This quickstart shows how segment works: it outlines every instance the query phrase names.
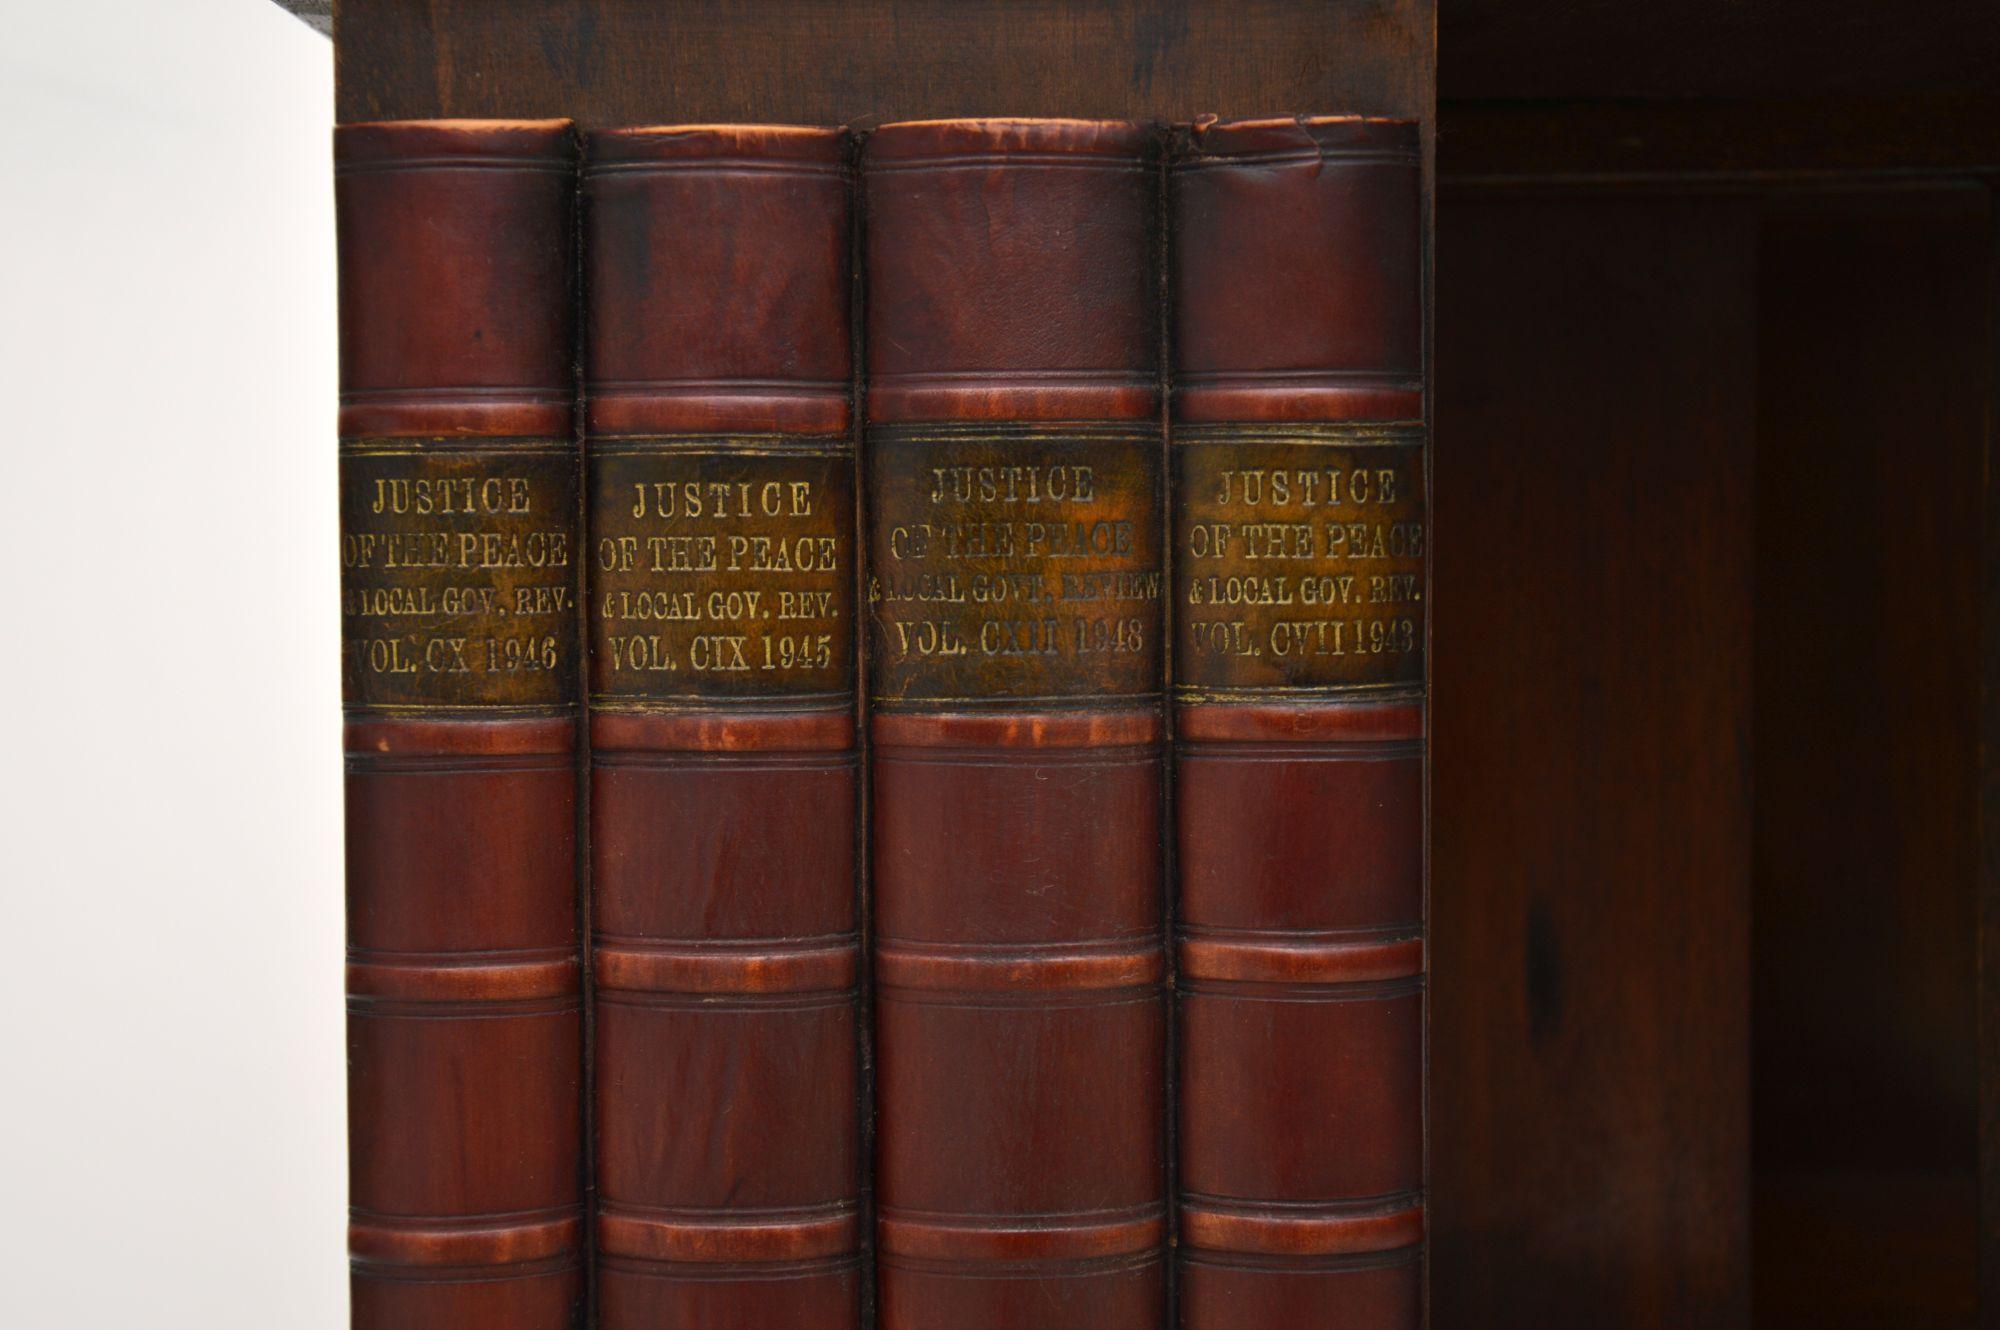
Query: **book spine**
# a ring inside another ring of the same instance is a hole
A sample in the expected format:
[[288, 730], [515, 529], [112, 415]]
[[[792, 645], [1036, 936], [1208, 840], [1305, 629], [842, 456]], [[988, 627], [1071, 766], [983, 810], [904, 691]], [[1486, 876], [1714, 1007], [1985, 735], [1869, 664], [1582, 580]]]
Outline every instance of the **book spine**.
[[833, 129], [709, 126], [623, 129], [590, 136], [584, 173], [593, 929], [597, 1313], [602, 1330], [701, 1325], [840, 1330], [858, 1325], [861, 1286], [855, 545], [851, 344], [851, 173], [846, 136]]
[[345, 727], [352, 1324], [360, 1330], [555, 1330], [575, 1324], [582, 1308], [581, 999], [577, 873], [579, 471], [572, 430], [574, 145], [568, 122], [440, 122], [351, 124], [335, 130], [341, 326], [340, 484]]
[[1162, 585], [1163, 510], [1158, 298], [1161, 166], [1153, 131], [1137, 125], [1071, 121], [960, 121], [888, 125], [863, 150], [869, 662], [875, 927], [877, 1296], [881, 1330], [1156, 1330], [1165, 1290]]
[[1342, 118], [1199, 124], [1180, 139], [1170, 171], [1174, 293], [1172, 422], [1176, 722], [1179, 1286], [1183, 1330], [1270, 1330], [1306, 1325], [1412, 1330], [1423, 1324], [1425, 983], [1424, 796], [1426, 531], [1419, 146], [1415, 124]]

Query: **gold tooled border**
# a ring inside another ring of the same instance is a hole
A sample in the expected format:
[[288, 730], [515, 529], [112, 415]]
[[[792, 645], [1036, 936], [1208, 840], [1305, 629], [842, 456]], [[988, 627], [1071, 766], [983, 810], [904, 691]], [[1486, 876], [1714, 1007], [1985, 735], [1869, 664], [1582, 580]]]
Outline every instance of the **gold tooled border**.
[[855, 450], [851, 435], [716, 431], [696, 433], [618, 434], [589, 436], [584, 447], [585, 459], [662, 456], [769, 457], [823, 458], [837, 460], [853, 458]]
[[1162, 435], [1158, 421], [1149, 419], [1141, 421], [1049, 422], [898, 422], [868, 425], [866, 435], [871, 447], [936, 443], [968, 443], [986, 441], [1009, 444], [1030, 443], [1106, 443], [1156, 447]]
[[1233, 422], [1175, 425], [1170, 432], [1170, 441], [1177, 446], [1288, 444], [1322, 447], [1362, 448], [1369, 447], [1421, 447], [1427, 444], [1428, 429], [1419, 421], [1403, 422], [1375, 422], [1351, 424], [1315, 422]]
[[472, 436], [371, 437], [341, 439], [337, 448], [341, 459], [402, 456], [452, 458], [490, 454], [509, 456], [544, 456], [573, 460], [578, 454], [577, 445], [571, 441], [541, 436], [516, 438]]

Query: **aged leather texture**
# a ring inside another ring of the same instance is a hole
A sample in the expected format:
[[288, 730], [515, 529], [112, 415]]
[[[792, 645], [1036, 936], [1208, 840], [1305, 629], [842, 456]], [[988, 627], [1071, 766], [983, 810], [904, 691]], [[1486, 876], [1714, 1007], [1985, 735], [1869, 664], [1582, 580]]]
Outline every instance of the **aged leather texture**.
[[568, 122], [445, 121], [343, 125], [335, 136], [340, 275], [342, 540], [347, 855], [349, 1112], [353, 1324], [360, 1330], [559, 1330], [579, 1324], [583, 1309], [582, 1014], [577, 875], [578, 487], [572, 427], [575, 144]]
[[882, 1330], [1155, 1330], [1165, 1314], [1165, 1038], [1162, 848], [1160, 158], [1155, 130], [1134, 124], [1069, 121], [951, 121], [886, 125], [863, 149], [870, 702], [876, 1066], [877, 1299]]
[[1172, 225], [1175, 682], [1178, 1295], [1181, 1330], [1287, 1330], [1301, 1326], [1412, 1330], [1424, 1324], [1425, 1142], [1424, 638], [1426, 537], [1419, 141], [1415, 124], [1348, 117], [1197, 124], [1178, 136], [1169, 175]]
[[858, 1325], [862, 1292], [860, 970], [851, 326], [851, 151], [837, 129], [665, 125], [591, 134], [584, 166], [592, 856], [596, 1317], [603, 1330], [696, 1326], [719, 1330], [841, 1330]]

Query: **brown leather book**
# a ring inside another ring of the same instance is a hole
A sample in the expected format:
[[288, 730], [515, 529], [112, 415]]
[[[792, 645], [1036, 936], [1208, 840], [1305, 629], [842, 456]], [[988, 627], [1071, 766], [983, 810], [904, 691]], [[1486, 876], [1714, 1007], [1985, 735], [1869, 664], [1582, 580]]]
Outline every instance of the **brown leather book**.
[[604, 1330], [683, 1326], [839, 1330], [858, 1324], [861, 1272], [854, 493], [850, 333], [851, 177], [846, 136], [833, 129], [709, 126], [624, 129], [590, 135], [584, 172], [594, 983], [594, 1100], [598, 1322]]
[[1174, 312], [1172, 422], [1176, 718], [1179, 1295], [1183, 1330], [1414, 1330], [1423, 1323], [1425, 894], [1424, 887], [1425, 457], [1418, 132], [1413, 123], [1333, 118], [1197, 124], [1178, 144], [1171, 171]]
[[1159, 263], [1161, 173], [1154, 131], [1132, 124], [1071, 121], [956, 121], [888, 125], [864, 149], [870, 656], [879, 1324], [883, 1330], [1156, 1330], [1164, 1311], [1164, 941], [1160, 805], [1163, 761]]
[[341, 322], [340, 477], [347, 825], [349, 1113], [353, 1324], [360, 1330], [557, 1330], [574, 1325], [582, 1307], [581, 1016], [577, 862], [579, 487], [572, 427], [574, 142], [568, 122], [442, 121], [345, 125], [335, 131]]

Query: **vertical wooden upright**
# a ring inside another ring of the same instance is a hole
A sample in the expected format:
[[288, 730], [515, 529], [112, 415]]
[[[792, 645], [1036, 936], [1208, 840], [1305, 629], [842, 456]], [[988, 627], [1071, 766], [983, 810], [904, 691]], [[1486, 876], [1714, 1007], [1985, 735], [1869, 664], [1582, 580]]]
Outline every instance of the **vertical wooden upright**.
[[1755, 236], [1737, 202], [1543, 198], [1498, 190], [1451, 201], [1439, 266], [1434, 843], [1436, 881], [1433, 1126], [1438, 1326], [1741, 1326], [1748, 1317], [1750, 703], [1753, 388], [1749, 307]]
[[1978, 1265], [1980, 1330], [2000, 1330], [2000, 189], [1989, 189], [1993, 261], [1988, 268], [1989, 356], [1988, 398], [1979, 458], [1980, 556], [1977, 592], [1979, 611], [1979, 678], [1977, 754], [1977, 941], [1978, 1203]]

